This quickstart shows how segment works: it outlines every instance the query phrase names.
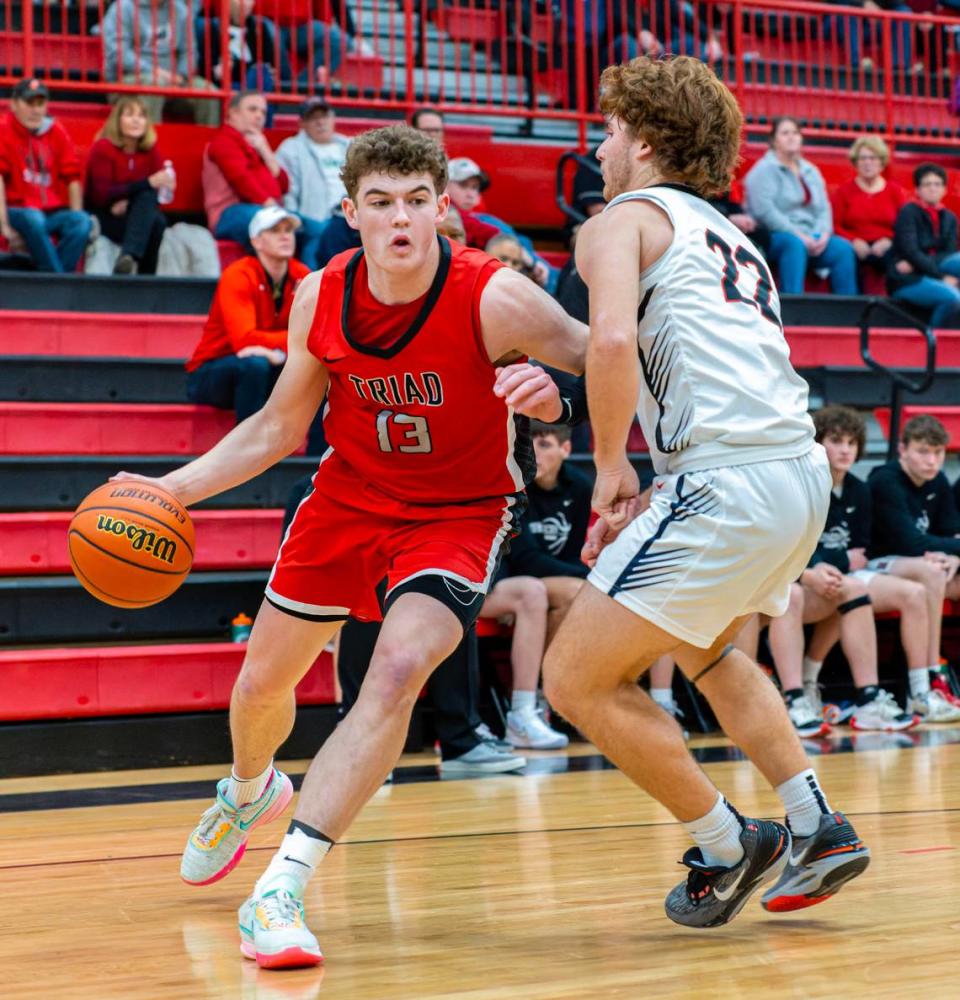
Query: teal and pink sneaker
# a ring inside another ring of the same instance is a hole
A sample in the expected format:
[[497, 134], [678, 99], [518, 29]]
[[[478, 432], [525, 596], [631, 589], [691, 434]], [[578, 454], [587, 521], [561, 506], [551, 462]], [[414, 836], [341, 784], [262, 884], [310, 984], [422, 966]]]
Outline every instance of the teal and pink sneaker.
[[290, 802], [293, 794], [292, 783], [286, 775], [275, 768], [266, 788], [257, 800], [239, 807], [233, 806], [224, 796], [230, 780], [226, 778], [217, 783], [217, 801], [203, 813], [199, 823], [188, 839], [181, 862], [181, 877], [187, 884], [201, 886], [215, 882], [229, 874], [243, 857], [249, 834], [252, 830], [278, 817]]
[[238, 919], [241, 942], [240, 949], [244, 957], [256, 961], [260, 967], [271, 969], [296, 968], [314, 966], [323, 962], [323, 956], [316, 938], [306, 926], [302, 901], [295, 895], [281, 887], [274, 887], [258, 895], [257, 891], [239, 908]]

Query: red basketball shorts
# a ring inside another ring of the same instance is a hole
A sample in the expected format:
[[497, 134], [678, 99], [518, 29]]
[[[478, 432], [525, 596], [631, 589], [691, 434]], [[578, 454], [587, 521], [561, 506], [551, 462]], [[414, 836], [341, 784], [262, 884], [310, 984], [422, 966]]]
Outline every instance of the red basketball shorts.
[[[442, 582], [442, 598], [459, 616], [458, 607], [481, 603], [475, 598], [487, 592], [506, 539], [513, 535], [518, 501], [514, 496], [463, 504], [429, 506], [397, 501], [359, 477], [334, 454], [324, 459], [313, 480], [313, 489], [299, 507], [282, 544], [266, 590], [267, 600], [280, 610], [309, 620], [334, 621], [351, 617], [364, 621], [380, 621], [383, 614], [378, 589], [386, 580], [385, 602], [398, 588], [417, 589], [435, 595], [438, 577]], [[433, 589], [411, 586], [411, 581], [431, 578]]]

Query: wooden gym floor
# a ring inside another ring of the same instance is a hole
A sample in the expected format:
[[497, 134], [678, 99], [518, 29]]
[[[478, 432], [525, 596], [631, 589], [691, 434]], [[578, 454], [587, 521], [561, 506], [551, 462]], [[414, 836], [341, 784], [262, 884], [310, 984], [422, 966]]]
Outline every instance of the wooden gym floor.
[[[919, 730], [910, 735], [842, 734], [819, 743], [816, 765], [833, 804], [846, 810], [874, 852], [869, 871], [826, 904], [791, 915], [768, 916], [754, 897], [733, 925], [697, 933], [673, 926], [662, 913], [663, 896], [683, 875], [676, 862], [688, 844], [681, 828], [588, 747], [574, 746], [569, 754], [532, 754], [527, 774], [439, 782], [430, 755], [404, 759], [396, 783], [379, 791], [307, 892], [307, 915], [327, 957], [325, 968], [292, 972], [263, 972], [239, 955], [234, 912], [283, 835], [282, 820], [254, 834], [245, 860], [226, 880], [204, 889], [188, 888], [177, 878], [180, 849], [223, 769], [202, 768], [0, 780], [0, 862], [3, 904], [0, 919], [0, 992], [4, 998], [176, 1000], [333, 1000], [548, 1000], [659, 997], [798, 997], [960, 995], [953, 951], [960, 923], [960, 729]], [[753, 815], [780, 816], [777, 798], [722, 738], [692, 741], [707, 771], [742, 811]], [[289, 762], [289, 773], [302, 774], [306, 761]]]

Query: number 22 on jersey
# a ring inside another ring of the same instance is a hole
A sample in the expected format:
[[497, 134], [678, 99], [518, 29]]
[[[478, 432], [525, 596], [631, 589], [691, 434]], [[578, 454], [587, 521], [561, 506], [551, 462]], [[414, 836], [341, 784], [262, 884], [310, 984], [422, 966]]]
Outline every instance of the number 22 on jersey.
[[[771, 305], [771, 297], [773, 285], [770, 273], [763, 261], [741, 244], [734, 251], [723, 238], [708, 228], [705, 232], [706, 245], [709, 249], [720, 254], [723, 260], [723, 269], [721, 279], [721, 285], [726, 301], [730, 303], [743, 303], [758, 310], [763, 317], [780, 328], [781, 324], [779, 317]], [[746, 268], [751, 268], [757, 273], [757, 281], [752, 298], [744, 294], [739, 287], [742, 277], [738, 264]]]

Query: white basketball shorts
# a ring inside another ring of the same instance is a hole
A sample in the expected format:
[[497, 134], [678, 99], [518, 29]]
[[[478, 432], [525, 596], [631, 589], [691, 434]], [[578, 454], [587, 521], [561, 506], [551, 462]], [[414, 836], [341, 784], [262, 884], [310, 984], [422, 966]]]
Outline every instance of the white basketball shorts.
[[832, 484], [824, 448], [817, 444], [800, 457], [666, 476], [655, 476], [650, 506], [602, 551], [588, 582], [630, 610], [684, 642], [700, 648], [709, 648], [734, 619], [757, 611], [775, 618], [787, 611], [790, 586], [805, 569], [824, 527]]

